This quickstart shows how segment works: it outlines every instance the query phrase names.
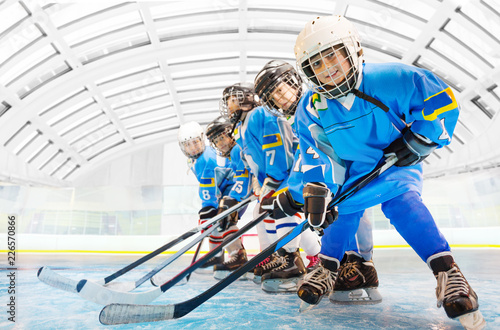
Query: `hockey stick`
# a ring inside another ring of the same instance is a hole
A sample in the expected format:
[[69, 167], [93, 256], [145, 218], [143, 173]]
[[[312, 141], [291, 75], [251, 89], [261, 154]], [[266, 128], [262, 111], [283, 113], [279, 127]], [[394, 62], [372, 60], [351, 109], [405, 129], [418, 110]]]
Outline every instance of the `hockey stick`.
[[[193, 257], [191, 264], [194, 264], [200, 251], [203, 241], [202, 239], [198, 245]], [[190, 278], [192, 273], [191, 273], [186, 276], [186, 282], [188, 282]]]
[[[252, 269], [266, 258], [298, 236], [305, 230], [310, 227], [308, 221], [305, 220], [283, 237], [279, 239], [239, 268], [207, 290], [194, 298], [176, 304], [162, 305], [139, 305], [116, 303], [105, 306], [100, 313], [99, 319], [102, 324], [108, 325], [151, 322], [180, 318], [186, 315], [195, 309], [222, 290], [248, 271]], [[332, 200], [332, 205], [338, 205], [344, 201], [353, 194], [365, 186], [389, 168], [397, 161], [397, 157], [390, 157], [372, 171]]]
[[[206, 237], [216, 230], [218, 227], [214, 225], [205, 231], [191, 242], [186, 245], [169, 258], [158, 265], [154, 269], [150, 271], [135, 282], [119, 282], [114, 285], [107, 285], [107, 287], [120, 291], [130, 291], [138, 287], [144, 283], [149, 280], [156, 274], [166, 267], [181, 256], [195, 245], [200, 242]], [[84, 279], [78, 283], [76, 287], [78, 292], [82, 291], [83, 286], [90, 282]]]
[[88, 300], [104, 305], [117, 302], [128, 304], [146, 304], [151, 302], [179, 282], [189, 274], [200, 267], [206, 262], [219, 253], [225, 247], [237, 239], [263, 220], [270, 213], [266, 212], [261, 214], [255, 219], [248, 223], [238, 231], [228, 236], [221, 244], [210, 251], [194, 263], [189, 266], [174, 277], [160, 286], [148, 291], [140, 292], [124, 292], [116, 291], [89, 281], [83, 280], [78, 284], [77, 288], [79, 295]]
[[[255, 200], [257, 198], [253, 195], [219, 214], [203, 224], [193, 228], [154, 251], [144, 256], [131, 264], [104, 278], [94, 282], [100, 285], [104, 285], [113, 286], [115, 289], [130, 290], [130, 284], [123, 284], [117, 283], [116, 285], [110, 284], [110, 282], [142, 264], [179, 243], [187, 239], [200, 231], [205, 230], [210, 226], [221, 219]], [[76, 287], [79, 282], [63, 276], [53, 271], [50, 267], [44, 266], [39, 269], [37, 275], [40, 281], [54, 287], [65, 291], [77, 293]]]

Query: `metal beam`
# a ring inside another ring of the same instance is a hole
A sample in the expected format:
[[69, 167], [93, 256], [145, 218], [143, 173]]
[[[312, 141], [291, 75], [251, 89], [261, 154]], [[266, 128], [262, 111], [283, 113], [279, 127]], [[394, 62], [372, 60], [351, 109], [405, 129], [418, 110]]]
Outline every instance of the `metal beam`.
[[148, 5], [145, 3], [138, 3], [140, 13], [147, 30], [152, 45], [155, 50], [155, 54], [157, 54], [157, 60], [159, 64], [163, 77], [173, 103], [174, 109], [181, 124], [184, 123], [184, 118], [182, 108], [179, 97], [176, 90], [174, 80], [173, 82], [171, 71], [167, 60], [164, 56], [160, 56], [160, 41], [157, 32], [157, 30]]

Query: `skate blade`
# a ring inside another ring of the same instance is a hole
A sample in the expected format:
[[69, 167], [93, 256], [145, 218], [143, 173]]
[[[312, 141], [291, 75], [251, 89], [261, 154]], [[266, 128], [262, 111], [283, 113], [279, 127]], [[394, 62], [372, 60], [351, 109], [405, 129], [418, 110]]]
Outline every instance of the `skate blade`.
[[298, 285], [297, 285], [299, 278], [295, 278], [293, 279], [270, 279], [262, 281], [261, 287], [264, 292], [271, 293], [293, 293], [297, 291]]
[[207, 268], [199, 268], [194, 271], [194, 273], [201, 274], [212, 274], [213, 272], [213, 268], [211, 267]]
[[254, 275], [253, 278], [253, 282], [258, 285], [261, 285], [261, 282], [262, 276]]
[[486, 322], [483, 317], [481, 312], [478, 309], [477, 311], [463, 315], [459, 317], [458, 318], [463, 327], [467, 330], [480, 330], [485, 328], [486, 326]]
[[329, 299], [331, 303], [345, 305], [360, 305], [377, 304], [382, 302], [382, 297], [377, 288], [365, 288], [349, 291], [335, 291], [330, 295]]
[[230, 271], [221, 271], [215, 270], [214, 272], [213, 270], [214, 278], [214, 279], [219, 280], [221, 280], [228, 276], [230, 273]]
[[[231, 272], [232, 271], [216, 271], [218, 270], [214, 271], [214, 279], [219, 280], [221, 280], [227, 277]], [[238, 279], [241, 280], [247, 280], [249, 279], [250, 273], [245, 273]], [[252, 277], [253, 275], [253, 273], [251, 273]]]
[[299, 309], [299, 313], [305, 313], [311, 310], [317, 306], [317, 305], [306, 303], [308, 302], [302, 301], [301, 302]]

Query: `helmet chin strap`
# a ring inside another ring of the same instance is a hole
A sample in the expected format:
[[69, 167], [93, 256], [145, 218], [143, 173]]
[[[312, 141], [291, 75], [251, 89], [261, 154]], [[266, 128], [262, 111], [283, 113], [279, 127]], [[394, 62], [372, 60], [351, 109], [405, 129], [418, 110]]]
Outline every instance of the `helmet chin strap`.
[[334, 99], [343, 96], [345, 96], [351, 91], [355, 88], [355, 84], [356, 78], [351, 67], [349, 74], [351, 77], [346, 81], [340, 85], [341, 86], [336, 87], [329, 85], [325, 85], [329, 87], [329, 89], [323, 88], [326, 92], [330, 94]]

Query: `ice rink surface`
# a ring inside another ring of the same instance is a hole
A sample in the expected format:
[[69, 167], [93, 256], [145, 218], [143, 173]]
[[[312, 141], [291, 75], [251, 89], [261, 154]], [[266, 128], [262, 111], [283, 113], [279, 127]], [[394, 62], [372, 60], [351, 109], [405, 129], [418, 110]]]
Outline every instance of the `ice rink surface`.
[[[0, 329], [215, 329], [422, 329], [463, 329], [458, 321], [448, 319], [443, 309], [436, 307], [435, 287], [436, 281], [425, 263], [410, 249], [376, 249], [374, 255], [375, 265], [378, 271], [383, 302], [376, 305], [353, 306], [333, 305], [325, 297], [315, 309], [301, 314], [297, 311], [300, 303], [296, 294], [267, 294], [251, 281], [237, 281], [181, 319], [160, 322], [112, 326], [104, 326], [99, 323], [99, 313], [103, 306], [82, 299], [78, 295], [53, 288], [39, 281], [37, 277], [39, 266], [51, 266], [60, 274], [76, 281], [83, 279], [99, 279], [109, 275], [140, 257], [140, 255], [77, 255], [61, 254], [45, 255], [27, 254], [18, 256], [16, 279], [16, 325], [7, 320], [8, 284], [5, 280], [9, 271], [2, 264], [0, 291], [2, 310], [0, 322]], [[487, 323], [487, 329], [500, 329], [500, 249], [454, 249], [455, 260], [479, 297], [480, 309]], [[165, 304], [181, 302], [197, 295], [216, 283], [211, 275], [194, 273], [187, 284], [174, 287], [155, 300], [152, 304]], [[163, 255], [118, 279], [132, 281], [136, 280], [169, 255]], [[180, 271], [192, 257], [187, 255], [165, 269], [173, 275]], [[152, 287], [148, 281], [139, 289], [149, 291]]]

